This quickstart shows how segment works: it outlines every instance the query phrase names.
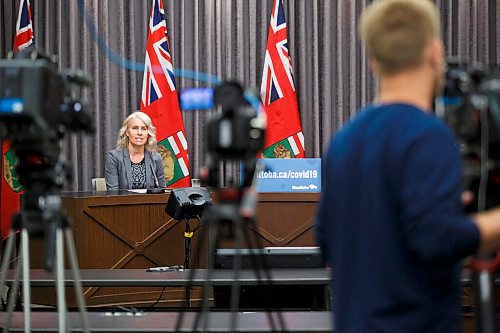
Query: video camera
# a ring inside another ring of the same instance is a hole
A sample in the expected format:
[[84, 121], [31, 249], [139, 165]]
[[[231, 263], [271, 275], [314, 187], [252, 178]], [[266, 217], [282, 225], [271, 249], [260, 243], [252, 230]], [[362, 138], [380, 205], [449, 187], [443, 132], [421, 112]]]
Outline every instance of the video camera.
[[[500, 204], [500, 198], [500, 67], [489, 67], [479, 64], [471, 66], [451, 59], [447, 64], [444, 93], [441, 99], [444, 109], [441, 115], [447, 123], [454, 131], [460, 143], [460, 150], [464, 160], [464, 178], [466, 188], [473, 191], [476, 199], [483, 202], [478, 205], [478, 211]], [[482, 193], [486, 187], [488, 192]]]
[[25, 50], [13, 55], [11, 59], [0, 60], [0, 119], [5, 126], [3, 130], [8, 132], [5, 136], [14, 141], [23, 139], [25, 135], [16, 131], [18, 127], [27, 125], [42, 132], [36, 134], [37, 138], [60, 138], [65, 131], [77, 132], [81, 131], [88, 132], [92, 130], [91, 117], [85, 112], [83, 103], [75, 98], [70, 88], [72, 84], [80, 86], [88, 85], [91, 79], [80, 70], [57, 70], [57, 56], [49, 57], [35, 50]]
[[8, 59], [0, 60], [0, 138], [9, 140], [18, 160], [17, 170], [21, 183], [25, 188], [38, 181], [50, 181], [52, 185], [62, 186], [62, 182], [56, 174], [57, 165], [60, 157], [60, 148], [58, 140], [62, 138], [66, 132], [93, 132], [92, 117], [85, 112], [84, 103], [74, 97], [72, 86], [82, 86], [90, 83], [88, 76], [79, 71], [63, 70], [59, 71], [57, 67], [57, 56], [50, 57], [33, 49], [27, 49], [12, 55]]
[[92, 117], [85, 112], [84, 103], [75, 97], [72, 87], [87, 85], [91, 80], [80, 71], [58, 70], [57, 57], [49, 57], [33, 49], [26, 49], [13, 55], [9, 55], [9, 59], [0, 60], [0, 139], [9, 141], [15, 158], [4, 165], [4, 174], [9, 174], [12, 180], [16, 173], [24, 190], [20, 212], [13, 217], [13, 228], [24, 228], [32, 235], [46, 238], [46, 267], [52, 270], [55, 251], [55, 229], [68, 223], [62, 210], [59, 193], [69, 175], [67, 166], [62, 156], [60, 142], [67, 132], [92, 132]]
[[209, 121], [207, 125], [207, 146], [209, 154], [208, 169], [208, 175], [205, 175], [208, 186], [219, 187], [219, 166], [221, 161], [241, 161], [244, 169], [244, 176], [242, 187], [250, 186], [255, 167], [255, 155], [263, 148], [266, 123], [265, 116], [257, 112], [256, 108], [250, 104], [241, 85], [231, 81], [222, 84], [213, 90], [209, 88], [196, 88], [185, 90], [181, 93], [181, 109], [210, 109], [214, 107], [220, 111], [218, 115]]

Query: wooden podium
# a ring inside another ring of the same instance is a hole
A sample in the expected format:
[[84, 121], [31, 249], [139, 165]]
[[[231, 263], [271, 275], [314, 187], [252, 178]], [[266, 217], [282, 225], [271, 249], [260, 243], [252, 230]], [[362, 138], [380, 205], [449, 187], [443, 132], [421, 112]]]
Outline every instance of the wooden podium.
[[[96, 268], [117, 269], [145, 269], [149, 267], [180, 265], [184, 262], [184, 221], [177, 222], [164, 212], [169, 194], [139, 194], [127, 191], [110, 191], [106, 192], [68, 192], [61, 195], [64, 207], [72, 223], [80, 269]], [[262, 246], [314, 246], [313, 220], [320, 194], [314, 193], [261, 193], [259, 197], [257, 211], [258, 224], [256, 229], [252, 230], [262, 241]], [[185, 295], [184, 288], [165, 287], [92, 287], [85, 290], [87, 306], [110, 306], [123, 305], [148, 307], [157, 302], [156, 306], [182, 306]], [[193, 235], [191, 254], [191, 268], [206, 268], [207, 240], [200, 246], [201, 229]], [[40, 304], [55, 304], [55, 291], [33, 287], [33, 302]], [[41, 268], [43, 250], [38, 243], [32, 246], [32, 268]], [[191, 294], [191, 299], [195, 305], [200, 299], [199, 290], [194, 290]], [[67, 290], [67, 296], [71, 305], [72, 290]], [[190, 224], [193, 229], [198, 222], [191, 219]]]

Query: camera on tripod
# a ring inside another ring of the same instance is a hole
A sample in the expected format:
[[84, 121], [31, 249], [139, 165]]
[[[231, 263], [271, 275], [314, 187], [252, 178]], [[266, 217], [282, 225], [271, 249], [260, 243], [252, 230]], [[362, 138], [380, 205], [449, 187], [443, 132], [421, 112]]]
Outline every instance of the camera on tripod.
[[244, 174], [242, 187], [248, 187], [251, 183], [252, 178], [255, 170], [255, 156], [264, 146], [264, 136], [266, 124], [265, 116], [257, 111], [247, 100], [243, 88], [237, 82], [228, 82], [215, 89], [213, 96], [213, 101], [216, 106], [221, 112], [220, 116], [216, 117], [209, 122], [207, 126], [207, 147], [209, 152], [208, 171], [207, 183], [214, 187], [219, 185], [218, 174], [219, 176], [219, 166], [221, 161], [241, 161], [244, 169]]
[[[67, 132], [92, 132], [92, 118], [84, 112], [84, 104], [73, 96], [72, 85], [81, 86], [88, 84], [90, 80], [80, 71], [58, 70], [57, 57], [48, 57], [33, 49], [26, 49], [5, 60], [0, 60], [0, 139], [9, 141], [18, 162], [8, 168], [10, 173], [14, 167], [24, 188], [20, 210], [13, 218], [10, 236], [7, 241], [1, 269], [0, 288], [3, 288], [8, 267], [14, 253], [15, 229], [20, 229], [20, 249], [16, 267], [16, 280], [20, 276], [18, 272], [23, 271], [23, 301], [25, 305], [25, 327], [29, 332], [30, 304], [29, 270], [30, 264], [29, 237], [43, 238], [45, 245], [45, 258], [44, 265], [47, 271], [55, 271], [58, 302], [60, 329], [65, 328], [65, 314], [67, 310], [65, 306], [64, 275], [64, 238], [69, 255], [68, 259], [75, 281], [75, 293], [85, 330], [89, 330], [85, 312], [85, 305], [81, 283], [79, 276], [76, 251], [68, 220], [61, 207], [60, 190], [69, 176], [66, 164], [61, 153], [60, 141]], [[13, 300], [18, 291], [18, 282], [14, 282], [6, 312], [13, 313]]]
[[[460, 149], [464, 162], [464, 179], [466, 188], [474, 192], [476, 200], [481, 200], [481, 195], [485, 196], [482, 205], [477, 206], [479, 211], [500, 204], [500, 67], [487, 67], [481, 64], [470, 65], [453, 60], [447, 62], [447, 69], [445, 77], [445, 87], [442, 99], [444, 110], [442, 116], [447, 123], [454, 131], [460, 143]], [[480, 183], [486, 179], [487, 192], [480, 194], [484, 187]]]
[[91, 80], [80, 71], [63, 70], [59, 71], [57, 67], [57, 57], [50, 57], [32, 49], [27, 49], [13, 55], [10, 59], [0, 60], [0, 138], [9, 140], [18, 160], [17, 171], [21, 184], [26, 188], [32, 187], [34, 182], [43, 181], [61, 188], [64, 179], [60, 177], [63, 167], [60, 163], [60, 147], [58, 141], [68, 132], [93, 132], [92, 118], [85, 111], [85, 104], [75, 97], [71, 89], [73, 85], [80, 86], [87, 85]]
[[26, 188], [32, 187], [33, 183], [42, 180], [58, 187], [62, 187], [61, 169], [59, 140], [68, 132], [92, 132], [93, 128], [91, 116], [85, 112], [85, 104], [75, 97], [72, 90], [72, 85], [81, 86], [89, 84], [90, 79], [80, 71], [63, 70], [59, 71], [57, 67], [57, 57], [50, 57], [32, 49], [27, 49], [13, 55], [10, 59], [0, 60], [0, 138], [9, 140], [18, 160], [17, 171], [21, 184]]
[[[61, 138], [66, 131], [75, 132], [92, 132], [92, 119], [85, 111], [84, 103], [75, 97], [71, 89], [72, 85], [81, 86], [88, 85], [90, 81], [89, 77], [79, 70], [57, 70], [57, 56], [49, 57], [35, 50], [27, 50], [11, 55], [11, 59], [0, 60], [0, 119], [2, 123], [2, 137], [6, 137], [13, 142], [24, 141], [30, 141], [33, 137], [47, 139]], [[20, 133], [18, 129], [27, 129], [27, 133]]]
[[59, 193], [69, 175], [67, 166], [62, 156], [60, 142], [67, 132], [93, 132], [92, 118], [85, 110], [84, 103], [74, 96], [73, 86], [83, 86], [90, 83], [88, 76], [79, 71], [59, 70], [56, 56], [50, 57], [33, 49], [26, 49], [0, 61], [0, 139], [8, 140], [17, 160], [15, 164], [8, 166], [10, 174], [16, 172], [24, 189], [20, 212], [14, 216], [12, 226], [16, 228], [26, 229], [30, 234], [46, 238], [46, 267], [52, 270], [54, 253], [54, 230], [67, 224], [66, 218], [61, 211], [61, 201]]
[[[166, 208], [166, 213], [175, 218], [199, 216], [203, 215], [207, 219], [217, 211], [217, 219], [229, 222], [240, 219], [239, 205], [244, 191], [252, 185], [256, 164], [255, 156], [263, 147], [266, 122], [264, 114], [259, 114], [258, 109], [259, 102], [257, 98], [246, 93], [240, 84], [233, 81], [223, 83], [214, 89], [210, 88], [196, 88], [184, 89], [180, 96], [181, 108], [185, 110], [200, 109], [211, 110], [215, 107], [218, 112], [207, 124], [207, 148], [209, 153], [207, 165], [201, 172], [202, 179], [209, 187], [218, 188], [218, 204], [216, 209], [206, 198], [208, 195], [204, 189], [173, 189]], [[243, 180], [241, 184], [233, 180], [228, 181], [229, 185], [225, 189], [221, 189], [221, 163], [232, 162], [240, 163], [244, 171]], [[256, 98], [257, 103], [251, 99]], [[221, 210], [219, 206], [226, 207]]]

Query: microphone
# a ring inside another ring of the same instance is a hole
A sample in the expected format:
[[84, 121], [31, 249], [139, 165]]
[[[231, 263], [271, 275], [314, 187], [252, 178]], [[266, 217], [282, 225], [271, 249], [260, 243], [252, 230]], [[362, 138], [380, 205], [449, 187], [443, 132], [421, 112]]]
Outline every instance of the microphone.
[[183, 265], [173, 265], [175, 266], [171, 266], [155, 267], [146, 269], [147, 272], [159, 272], [178, 271], [184, 271], [184, 269]]
[[154, 186], [156, 186], [152, 189], [147, 189], [146, 193], [151, 194], [157, 194], [164, 193], [164, 189], [160, 188], [158, 179], [152, 165], [150, 165], [150, 166], [154, 180]]

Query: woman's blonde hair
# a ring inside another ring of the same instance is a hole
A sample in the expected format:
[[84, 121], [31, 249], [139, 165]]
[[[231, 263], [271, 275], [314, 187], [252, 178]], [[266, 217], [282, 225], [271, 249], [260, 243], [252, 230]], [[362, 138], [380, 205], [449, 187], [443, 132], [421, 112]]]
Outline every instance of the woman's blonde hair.
[[148, 130], [148, 139], [145, 145], [145, 150], [152, 152], [156, 152], [157, 143], [156, 138], [156, 129], [153, 125], [150, 117], [146, 113], [139, 111], [135, 111], [126, 118], [123, 122], [121, 127], [119, 131], [117, 143], [117, 149], [122, 150], [127, 149], [129, 144], [129, 139], [126, 132], [132, 119], [136, 118], [142, 121], [147, 126]]
[[361, 17], [359, 28], [360, 37], [366, 46], [368, 53], [380, 66], [381, 74], [390, 74], [420, 65], [423, 60], [423, 52], [428, 43], [434, 38], [440, 38], [439, 15], [436, 7], [430, 0], [378, 0], [369, 5]]

